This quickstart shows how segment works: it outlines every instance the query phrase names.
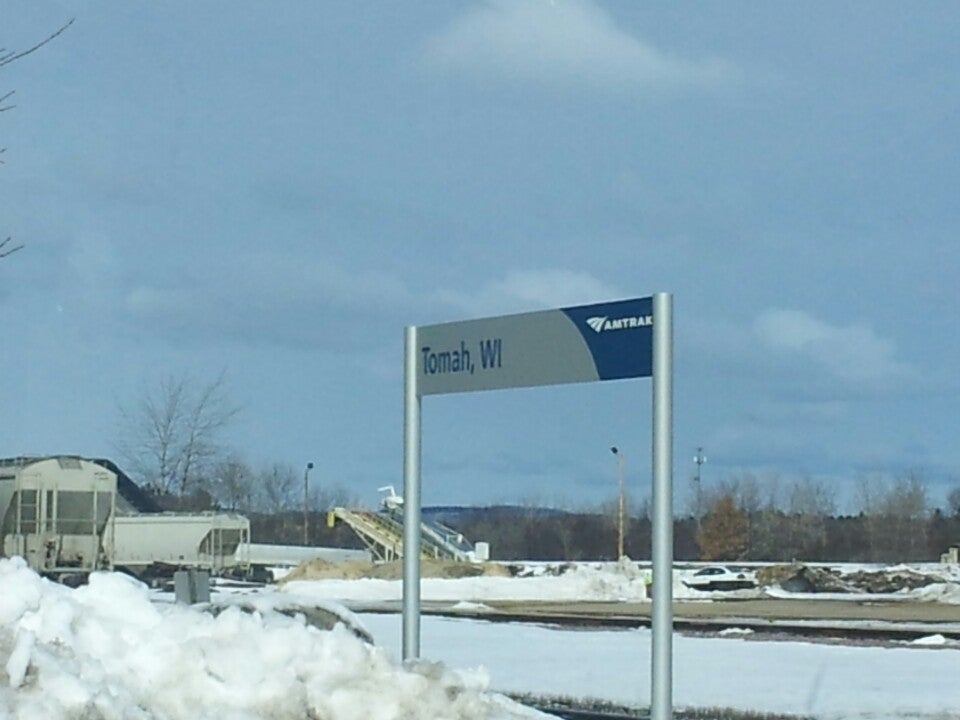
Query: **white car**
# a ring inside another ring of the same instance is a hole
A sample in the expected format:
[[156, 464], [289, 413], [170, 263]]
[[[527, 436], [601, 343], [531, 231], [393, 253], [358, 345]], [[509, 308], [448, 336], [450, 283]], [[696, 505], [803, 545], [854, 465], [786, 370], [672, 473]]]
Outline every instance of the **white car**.
[[755, 575], [747, 569], [727, 566], [708, 566], [698, 570], [688, 579], [683, 581], [688, 588], [706, 591], [743, 589], [756, 587]]

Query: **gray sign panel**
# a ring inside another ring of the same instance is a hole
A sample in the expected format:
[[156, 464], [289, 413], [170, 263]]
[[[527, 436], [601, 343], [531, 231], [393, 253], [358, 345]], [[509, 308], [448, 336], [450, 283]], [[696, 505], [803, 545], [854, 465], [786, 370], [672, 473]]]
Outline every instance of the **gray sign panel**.
[[652, 297], [427, 326], [417, 328], [417, 394], [424, 395], [641, 377], [652, 375]]

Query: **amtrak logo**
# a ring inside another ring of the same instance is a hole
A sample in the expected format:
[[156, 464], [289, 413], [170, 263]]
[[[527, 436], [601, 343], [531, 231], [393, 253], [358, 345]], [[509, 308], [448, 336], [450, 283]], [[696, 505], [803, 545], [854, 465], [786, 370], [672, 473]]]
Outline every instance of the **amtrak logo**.
[[653, 322], [653, 315], [645, 315], [643, 316], [630, 316], [621, 318], [611, 319], [607, 316], [597, 316], [586, 319], [587, 325], [597, 333], [613, 330], [621, 330], [652, 326]]
[[603, 317], [591, 317], [586, 320], [587, 324], [597, 333], [601, 332], [608, 318], [605, 316]]

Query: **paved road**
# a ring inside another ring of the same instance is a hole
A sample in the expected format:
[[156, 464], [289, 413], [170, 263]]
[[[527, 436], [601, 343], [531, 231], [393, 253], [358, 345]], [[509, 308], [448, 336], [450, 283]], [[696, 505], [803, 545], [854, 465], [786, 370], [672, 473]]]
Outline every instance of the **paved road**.
[[[910, 623], [960, 623], [960, 606], [927, 602], [820, 600], [774, 599], [773, 598], [703, 602], [677, 601], [672, 605], [675, 619], [720, 621], [735, 618], [753, 618], [759, 620], [806, 621], [868, 621]], [[599, 617], [650, 618], [651, 603], [581, 602], [572, 603], [488, 601], [484, 603], [501, 613], [536, 616], [564, 615], [568, 616]]]

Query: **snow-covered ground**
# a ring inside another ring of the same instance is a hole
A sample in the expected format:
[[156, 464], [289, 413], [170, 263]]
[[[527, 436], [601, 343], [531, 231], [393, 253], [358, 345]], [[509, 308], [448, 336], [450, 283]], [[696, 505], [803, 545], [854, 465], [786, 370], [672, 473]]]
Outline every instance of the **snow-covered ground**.
[[[531, 566], [529, 573], [521, 577], [482, 576], [455, 579], [441, 578], [422, 578], [421, 583], [421, 596], [424, 601], [479, 602], [486, 600], [625, 601], [643, 601], [647, 599], [645, 574], [635, 569], [622, 573], [612, 564], [597, 564], [574, 565], [560, 575], [558, 566], [540, 565]], [[322, 580], [291, 581], [283, 587], [286, 592], [313, 597], [335, 598], [344, 601], [378, 601], [401, 600], [403, 583], [397, 581], [364, 578], [355, 580], [326, 579]]]
[[[421, 596], [424, 601], [542, 600], [559, 601], [621, 601], [634, 602], [646, 600], [651, 571], [644, 564], [590, 563], [528, 563], [519, 577], [423, 578], [421, 582]], [[694, 589], [685, 585], [702, 563], [673, 571], [673, 598], [683, 600], [710, 600], [714, 598], [757, 598], [766, 596], [782, 598], [861, 601], [866, 597], [872, 600], [932, 601], [960, 605], [960, 567], [955, 565], [925, 564], [884, 567], [875, 565], [837, 564], [832, 566], [842, 574], [865, 571], [896, 573], [905, 569], [946, 581], [891, 593], [875, 593], [868, 596], [858, 593], [794, 593], [771, 587], [717, 592]], [[400, 601], [403, 587], [398, 581], [365, 578], [357, 580], [328, 579], [304, 581], [294, 580], [285, 585], [284, 591], [316, 597], [327, 597], [349, 602], [370, 601]]]
[[[749, 632], [714, 638], [674, 635], [674, 702], [677, 707], [723, 707], [830, 718], [960, 717], [960, 685], [956, 681], [960, 665], [960, 649], [939, 637], [894, 648], [863, 647], [802, 642], [753, 641]], [[507, 692], [533, 692], [559, 696], [592, 697], [638, 706], [650, 704], [650, 630], [588, 630], [425, 617], [422, 623], [422, 653], [454, 667], [483, 667], [489, 672], [491, 688]], [[400, 617], [390, 615], [360, 615], [380, 645], [399, 653]]]
[[[293, 605], [328, 606], [331, 600], [358, 602], [399, 599], [401, 582], [382, 580], [299, 581], [259, 590], [243, 600], [257, 611], [241, 610], [235, 597], [219, 597], [220, 613], [178, 605], [122, 574], [96, 573], [88, 585], [74, 590], [48, 583], [16, 560], [0, 560], [0, 717], [52, 720], [108, 718], [146, 720], [355, 718], [444, 718], [468, 720], [511, 720], [537, 716], [496, 691], [556, 694], [642, 704], [649, 698], [649, 631], [585, 631], [424, 617], [422, 649], [426, 662], [409, 669], [397, 663], [401, 619], [396, 615], [360, 615], [378, 645], [365, 645], [343, 626], [327, 632], [272, 610]], [[754, 640], [748, 632], [730, 633], [714, 638], [675, 636], [674, 688], [677, 706], [728, 706], [759, 711], [813, 714], [822, 717], [960, 717], [960, 654], [955, 644], [937, 637], [896, 648], [866, 647]], [[521, 578], [424, 579], [423, 600], [478, 604], [495, 599], [636, 601], [646, 596], [643, 573], [619, 572], [614, 568], [588, 564], [561, 574], [543, 565]], [[956, 586], [952, 581], [939, 591], [938, 599], [955, 597]], [[692, 593], [682, 585], [682, 573], [676, 584], [678, 595]], [[696, 597], [709, 603], [710, 593], [696, 593]]]

